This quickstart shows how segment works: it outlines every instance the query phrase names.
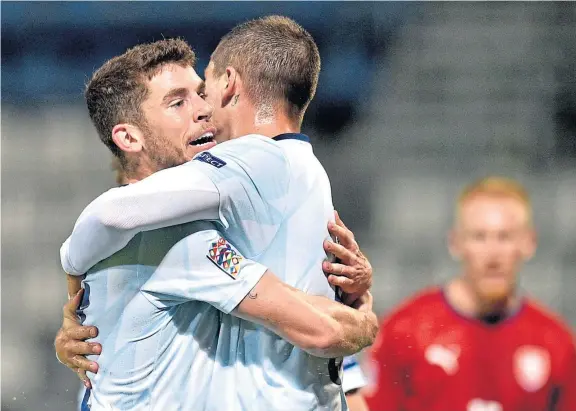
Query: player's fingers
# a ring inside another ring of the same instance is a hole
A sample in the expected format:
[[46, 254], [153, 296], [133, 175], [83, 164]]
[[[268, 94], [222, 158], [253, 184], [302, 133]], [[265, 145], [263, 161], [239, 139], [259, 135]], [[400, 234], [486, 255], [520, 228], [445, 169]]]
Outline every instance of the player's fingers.
[[346, 265], [351, 266], [356, 265], [360, 263], [358, 256], [342, 245], [326, 240], [325, 239], [324, 246], [325, 250], [333, 255]]
[[340, 217], [338, 212], [335, 209], [334, 214], [335, 212], [335, 218], [336, 224], [342, 227], [347, 229], [347, 227], [344, 223]]
[[77, 323], [71, 324], [69, 323], [62, 327], [65, 335], [67, 339], [72, 340], [76, 340], [83, 341], [90, 338], [95, 338], [98, 334], [98, 329], [93, 326], [82, 326]]
[[336, 263], [332, 263], [325, 261], [323, 264], [323, 268], [326, 274], [329, 274], [352, 279], [356, 276], [356, 270], [352, 267], [347, 266], [343, 264]]
[[87, 376], [85, 371], [81, 369], [77, 369], [76, 372], [76, 373], [82, 382], [83, 381], [85, 387], [88, 388], [92, 388], [91, 382]]
[[328, 228], [331, 235], [336, 237], [341, 245], [342, 245], [356, 255], [358, 253], [359, 249], [358, 243], [356, 241], [353, 232], [346, 228], [330, 222]]
[[341, 287], [346, 293], [348, 288], [352, 286], [353, 286], [354, 282], [350, 279], [345, 277], [333, 275], [329, 275], [328, 278], [328, 282], [333, 285], [336, 286]]
[[67, 356], [82, 355], [99, 355], [102, 351], [102, 346], [98, 343], [89, 343], [75, 340], [71, 340], [66, 343], [65, 348], [65, 352]]
[[341, 275], [340, 273], [343, 271], [342, 264], [337, 263], [333, 263], [326, 261], [324, 261], [322, 265], [323, 270], [327, 275], [332, 274], [337, 275]]
[[90, 371], [94, 373], [98, 372], [98, 363], [91, 361], [84, 357], [80, 355], [75, 355], [70, 359], [70, 363], [72, 367], [80, 370], [84, 372], [86, 371]]
[[75, 294], [73, 298], [72, 298], [64, 305], [63, 310], [63, 315], [65, 319], [75, 320], [77, 319], [76, 310], [80, 304], [83, 293], [83, 288]]

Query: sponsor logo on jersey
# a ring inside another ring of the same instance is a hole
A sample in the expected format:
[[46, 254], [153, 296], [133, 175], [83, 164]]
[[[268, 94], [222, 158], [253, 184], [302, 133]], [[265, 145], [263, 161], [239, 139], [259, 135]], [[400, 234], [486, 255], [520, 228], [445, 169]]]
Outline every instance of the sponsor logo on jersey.
[[208, 152], [203, 152], [199, 154], [193, 159], [196, 160], [201, 161], [211, 165], [217, 168], [220, 168], [226, 165], [225, 161], [213, 155]]
[[239, 252], [233, 248], [231, 244], [227, 242], [224, 238], [220, 237], [217, 241], [212, 243], [208, 252], [207, 257], [219, 268], [235, 280], [238, 275], [240, 270], [240, 263], [243, 259]]
[[551, 371], [550, 356], [549, 352], [542, 347], [525, 345], [517, 349], [514, 355], [514, 374], [517, 382], [526, 392], [535, 392], [542, 388], [547, 382], [550, 376]]
[[438, 344], [432, 344], [425, 350], [425, 359], [432, 365], [440, 366], [448, 375], [453, 375], [457, 372], [459, 367], [458, 362], [458, 358], [460, 354], [460, 351], [458, 347], [452, 347], [448, 348]]

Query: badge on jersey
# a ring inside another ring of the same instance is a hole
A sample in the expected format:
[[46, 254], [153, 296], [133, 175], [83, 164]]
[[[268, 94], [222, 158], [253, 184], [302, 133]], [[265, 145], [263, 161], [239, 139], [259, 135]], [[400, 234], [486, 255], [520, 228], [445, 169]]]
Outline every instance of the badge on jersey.
[[438, 366], [444, 370], [449, 376], [456, 374], [459, 368], [458, 360], [460, 353], [460, 348], [456, 346], [445, 347], [438, 344], [431, 344], [426, 350], [425, 357], [429, 364]]
[[225, 161], [213, 155], [208, 152], [203, 152], [199, 154], [193, 159], [196, 160], [201, 161], [211, 165], [217, 168], [220, 168], [226, 165]]
[[230, 244], [224, 238], [220, 237], [217, 241], [212, 243], [207, 256], [215, 265], [227, 274], [234, 279], [236, 279], [240, 270], [240, 263], [243, 259], [243, 256]]
[[514, 374], [519, 385], [527, 392], [535, 392], [542, 388], [547, 383], [551, 373], [550, 356], [549, 352], [543, 348], [535, 346], [523, 346], [518, 348], [514, 355]]

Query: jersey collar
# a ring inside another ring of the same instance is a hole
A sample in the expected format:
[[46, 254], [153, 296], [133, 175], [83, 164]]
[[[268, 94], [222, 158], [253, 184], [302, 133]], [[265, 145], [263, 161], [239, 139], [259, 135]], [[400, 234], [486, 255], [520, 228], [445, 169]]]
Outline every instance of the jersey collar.
[[518, 301], [518, 305], [507, 311], [501, 318], [494, 322], [489, 322], [485, 320], [469, 316], [463, 313], [451, 304], [447, 296], [447, 287], [443, 286], [440, 291], [442, 299], [446, 307], [454, 314], [461, 319], [486, 327], [496, 326], [513, 321], [517, 318], [524, 309], [526, 302], [526, 298], [522, 290], [517, 290]]
[[310, 139], [307, 135], [299, 133], [283, 133], [285, 134], [281, 134], [274, 137], [273, 138], [275, 141], [288, 140], [290, 139], [303, 141], [309, 143], [310, 143]]
[[[310, 143], [310, 139], [307, 135], [300, 133], [283, 133], [272, 138], [276, 141], [287, 140], [293, 139], [291, 140], [298, 140]], [[130, 184], [124, 184], [122, 185], [117, 186], [120, 187], [124, 187]]]

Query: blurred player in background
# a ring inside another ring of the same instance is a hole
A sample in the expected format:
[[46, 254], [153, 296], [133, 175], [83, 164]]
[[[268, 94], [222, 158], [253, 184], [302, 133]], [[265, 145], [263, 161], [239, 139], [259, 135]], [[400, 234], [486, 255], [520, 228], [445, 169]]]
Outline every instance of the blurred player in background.
[[[153, 152], [149, 150], [148, 155], [151, 159], [152, 156], [150, 155], [154, 153]], [[231, 105], [235, 105], [237, 101], [237, 97], [234, 101], [235, 102]], [[152, 171], [153, 173], [154, 167], [150, 167], [150, 171]], [[281, 22], [286, 25], [287, 21], [286, 21]], [[269, 118], [267, 121], [264, 117], [264, 122], [269, 121]], [[164, 147], [164, 149], [168, 149], [170, 147]], [[153, 76], [151, 81], [154, 81], [154, 77]], [[329, 378], [333, 378], [332, 374]], [[269, 116], [270, 113], [265, 113]], [[177, 100], [176, 97], [178, 96], [175, 96], [175, 100]], [[134, 178], [134, 176], [130, 176], [132, 177], [133, 180]], [[172, 164], [171, 164], [167, 166], [174, 165]], [[117, 141], [116, 144], [118, 144]], [[239, 89], [238, 87], [237, 90]], [[161, 168], [163, 167], [158, 167]], [[136, 179], [137, 181], [137, 178]]]
[[533, 226], [531, 204], [526, 190], [518, 183], [504, 178], [490, 177], [468, 186], [458, 200], [453, 229], [448, 237], [451, 255], [462, 264], [461, 274], [442, 288], [426, 290], [409, 300], [383, 321], [379, 335], [372, 348], [370, 359], [375, 375], [374, 384], [365, 392], [370, 411], [576, 411], [576, 351], [570, 330], [560, 319], [526, 296], [518, 288], [518, 273], [523, 262], [531, 258], [536, 249], [536, 237]]

